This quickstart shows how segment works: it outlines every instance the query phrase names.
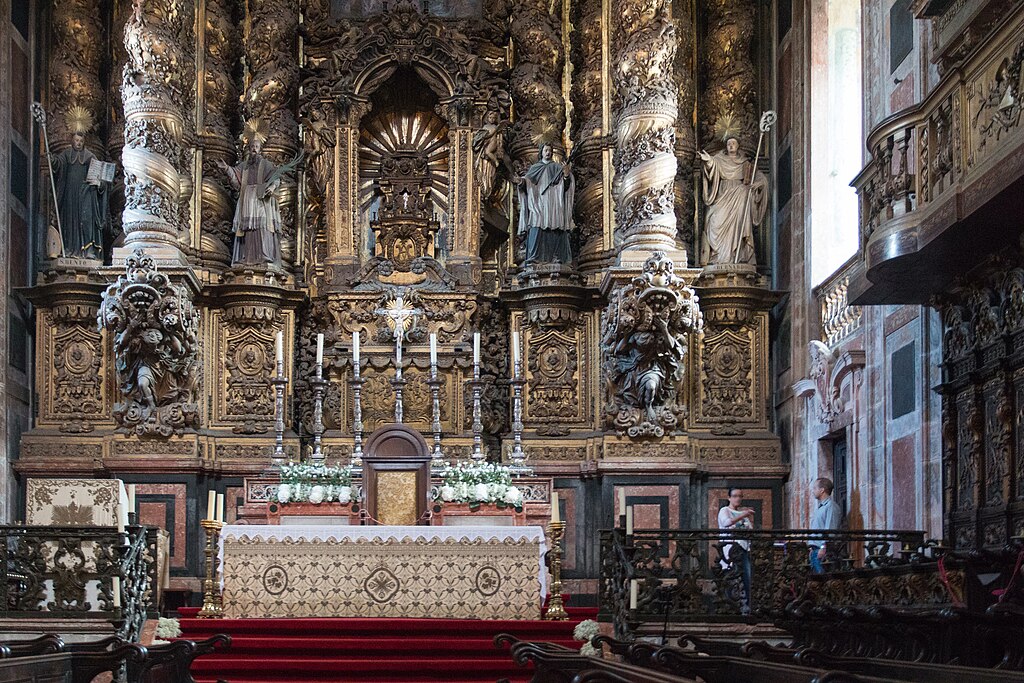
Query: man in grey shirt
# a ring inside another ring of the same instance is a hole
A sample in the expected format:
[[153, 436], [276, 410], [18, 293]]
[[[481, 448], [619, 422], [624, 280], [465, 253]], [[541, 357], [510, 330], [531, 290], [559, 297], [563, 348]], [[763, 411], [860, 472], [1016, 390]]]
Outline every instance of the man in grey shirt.
[[[818, 478], [812, 483], [811, 490], [815, 503], [811, 518], [810, 529], [832, 530], [840, 529], [842, 514], [838, 504], [831, 497], [834, 487], [833, 482], [827, 478]], [[827, 556], [826, 544], [825, 539], [812, 539], [808, 543], [810, 547], [810, 563], [814, 573], [823, 573], [824, 569], [823, 564]]]

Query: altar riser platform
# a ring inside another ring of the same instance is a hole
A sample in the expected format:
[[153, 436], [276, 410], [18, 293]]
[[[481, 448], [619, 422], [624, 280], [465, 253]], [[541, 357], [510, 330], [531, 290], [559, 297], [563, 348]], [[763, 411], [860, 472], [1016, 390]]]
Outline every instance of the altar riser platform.
[[[580, 647], [572, 638], [572, 630], [580, 620], [596, 617], [595, 611], [570, 609], [571, 618], [568, 622], [417, 619], [223, 619], [219, 620], [181, 619], [182, 638], [197, 640], [220, 632], [232, 636], [232, 647], [225, 652], [196, 659], [192, 672], [198, 683], [215, 683], [218, 679], [235, 683], [364, 682], [400, 682], [490, 683], [506, 677], [511, 681], [529, 681], [530, 671], [516, 667], [507, 651], [494, 648], [493, 636], [506, 631], [521, 639], [560, 643], [568, 647]], [[191, 616], [195, 610], [187, 610], [183, 616]]]

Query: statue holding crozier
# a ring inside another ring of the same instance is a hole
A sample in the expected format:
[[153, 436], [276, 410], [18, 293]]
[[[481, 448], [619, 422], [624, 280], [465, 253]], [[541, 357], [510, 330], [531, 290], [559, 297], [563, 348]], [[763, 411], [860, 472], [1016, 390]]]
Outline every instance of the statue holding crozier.
[[91, 114], [83, 107], [75, 106], [67, 113], [67, 124], [72, 133], [69, 147], [55, 155], [50, 154], [45, 111], [40, 104], [36, 103], [32, 106], [34, 116], [41, 126], [50, 167], [51, 187], [54, 199], [56, 218], [56, 228], [50, 228], [47, 239], [47, 256], [54, 259], [61, 256], [100, 260], [102, 256], [103, 235], [109, 223], [108, 198], [116, 166], [100, 160], [85, 147], [85, 136], [93, 125]]
[[727, 114], [721, 117], [716, 125], [725, 147], [713, 156], [702, 150], [699, 154], [704, 166], [703, 179], [703, 197], [707, 206], [702, 259], [705, 264], [741, 264], [756, 265], [755, 245], [752, 228], [760, 224], [765, 215], [769, 199], [767, 178], [756, 169], [764, 136], [775, 120], [775, 113], [770, 111], [762, 114], [757, 152], [752, 163], [740, 149], [739, 133], [732, 116]]
[[544, 143], [540, 146], [538, 161], [529, 167], [526, 173], [513, 179], [517, 187], [520, 206], [518, 232], [526, 234], [526, 250], [525, 265], [557, 262], [568, 265], [572, 259], [569, 236], [573, 226], [574, 180], [569, 163], [554, 161], [552, 143]]

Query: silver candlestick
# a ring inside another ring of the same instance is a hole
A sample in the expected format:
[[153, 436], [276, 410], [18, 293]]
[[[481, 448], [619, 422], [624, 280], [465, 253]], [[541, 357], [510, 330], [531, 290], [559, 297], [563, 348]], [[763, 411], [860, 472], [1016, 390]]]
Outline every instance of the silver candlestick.
[[441, 448], [441, 427], [440, 404], [440, 388], [442, 383], [438, 377], [436, 361], [431, 363], [430, 380], [427, 382], [431, 392], [433, 411], [432, 428], [433, 434], [432, 467], [436, 470], [441, 468], [443, 461], [443, 454]]
[[312, 381], [314, 396], [313, 425], [313, 444], [312, 461], [316, 464], [322, 464], [325, 458], [322, 448], [322, 435], [324, 431], [323, 416], [323, 401], [327, 383], [323, 378], [323, 366], [322, 361], [315, 364], [315, 377]]
[[358, 361], [353, 361], [353, 378], [351, 382], [353, 393], [353, 421], [354, 443], [351, 464], [356, 469], [361, 471], [362, 465], [362, 443], [363, 429], [361, 405], [361, 390], [363, 382], [360, 373], [360, 366]]
[[283, 445], [283, 439], [285, 426], [284, 407], [284, 392], [288, 381], [284, 374], [284, 358], [278, 358], [276, 362], [276, 376], [271, 379], [271, 383], [274, 387], [275, 395], [275, 447], [272, 458], [272, 465], [279, 467], [284, 464], [286, 457]]
[[526, 455], [522, 446], [522, 433], [523, 429], [522, 414], [522, 393], [525, 382], [522, 376], [521, 362], [517, 360], [514, 364], [513, 377], [511, 383], [513, 390], [513, 421], [512, 425], [513, 435], [513, 447], [510, 453], [511, 467], [513, 473], [522, 475], [532, 473], [532, 469], [525, 465]]
[[480, 376], [480, 369], [478, 361], [474, 361], [473, 378], [471, 383], [473, 395], [473, 422], [472, 426], [473, 434], [473, 449], [471, 457], [474, 461], [480, 462], [486, 458], [482, 450], [481, 396], [482, 390], [482, 384]]

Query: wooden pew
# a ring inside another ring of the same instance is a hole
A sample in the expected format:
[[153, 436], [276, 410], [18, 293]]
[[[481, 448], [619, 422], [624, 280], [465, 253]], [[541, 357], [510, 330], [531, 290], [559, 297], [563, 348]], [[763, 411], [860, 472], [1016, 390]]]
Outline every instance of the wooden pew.
[[521, 641], [508, 634], [499, 634], [494, 640], [496, 647], [509, 646], [513, 660], [521, 667], [534, 666], [533, 683], [571, 683], [578, 681], [617, 683], [697, 683], [691, 678], [686, 678], [629, 664], [585, 656], [576, 651], [553, 644]]
[[47, 635], [33, 640], [8, 643], [0, 646], [0, 683], [30, 683], [39, 679], [55, 683], [90, 683], [98, 674], [106, 672], [116, 673], [124, 666], [128, 683], [195, 683], [190, 671], [192, 662], [198, 657], [230, 645], [230, 636], [219, 634], [200, 642], [183, 640], [147, 648], [137, 644], [128, 643], [115, 636], [92, 642], [66, 644], [56, 635]]

